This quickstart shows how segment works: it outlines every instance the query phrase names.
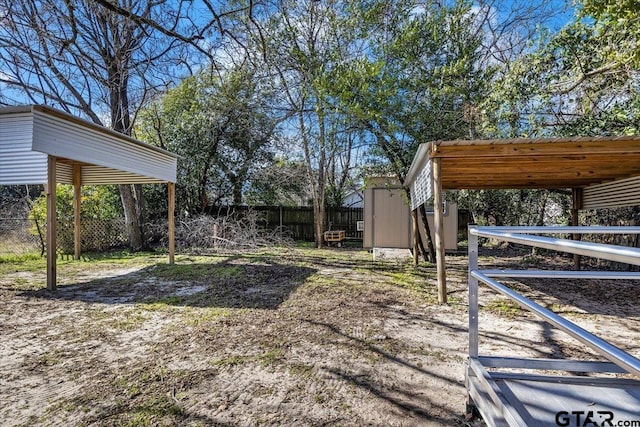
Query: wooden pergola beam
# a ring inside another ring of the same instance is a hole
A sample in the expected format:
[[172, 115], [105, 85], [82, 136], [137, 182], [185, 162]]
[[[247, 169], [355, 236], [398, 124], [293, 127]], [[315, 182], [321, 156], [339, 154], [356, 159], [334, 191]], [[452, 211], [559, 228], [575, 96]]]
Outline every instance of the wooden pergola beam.
[[627, 139], [625, 140], [586, 140], [578, 142], [572, 141], [562, 141], [513, 143], [506, 139], [503, 143], [482, 141], [466, 141], [470, 144], [463, 144], [464, 141], [449, 141], [445, 143], [436, 144], [439, 148], [437, 153], [431, 153], [431, 157], [464, 158], [492, 157], [523, 156], [529, 157], [536, 156], [579, 156], [595, 154], [600, 155], [605, 153], [612, 154], [640, 154], [640, 147], [637, 139]]
[[[462, 189], [473, 190], [500, 189], [544, 189], [575, 188], [584, 187], [589, 183], [593, 184], [609, 182], [613, 180], [613, 178], [595, 180], [591, 179], [573, 178], [559, 175], [554, 179], [534, 178], [526, 179], [526, 177], [522, 177], [518, 180], [505, 179], [499, 180], [492, 179], [484, 181], [484, 183], [453, 178], [449, 179], [443, 178], [443, 188], [447, 190], [458, 190]], [[560, 181], [565, 185], [558, 185]], [[628, 176], [624, 175], [621, 177], [625, 178]]]

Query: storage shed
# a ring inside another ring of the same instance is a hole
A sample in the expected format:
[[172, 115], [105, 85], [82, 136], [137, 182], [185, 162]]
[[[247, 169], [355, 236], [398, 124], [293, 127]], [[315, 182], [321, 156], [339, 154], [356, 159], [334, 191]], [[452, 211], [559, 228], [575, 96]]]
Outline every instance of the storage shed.
[[[433, 198], [435, 205], [442, 204], [443, 190], [469, 189], [555, 189], [569, 188], [573, 190], [573, 222], [577, 224], [577, 212], [581, 209], [630, 206], [640, 204], [640, 137], [586, 137], [531, 139], [471, 140], [437, 141], [421, 144], [413, 160], [404, 185], [411, 187], [412, 208]], [[444, 251], [445, 230], [443, 224], [443, 217], [436, 210], [435, 225], [439, 296], [440, 303], [446, 302], [446, 279]]]
[[44, 184], [47, 197], [47, 288], [53, 290], [56, 286], [56, 196], [55, 187], [57, 183], [72, 184], [74, 188], [74, 226], [76, 259], [80, 257], [80, 202], [81, 185], [157, 183], [168, 183], [169, 251], [170, 264], [174, 261], [174, 215], [177, 156], [169, 152], [46, 106], [31, 105], [0, 108], [0, 185]]
[[[404, 188], [395, 178], [387, 177], [372, 177], [367, 180], [364, 197], [364, 228], [363, 247], [367, 249], [376, 248], [404, 248], [409, 249], [413, 247], [413, 230], [411, 212]], [[443, 203], [443, 210], [444, 226], [446, 229], [445, 250], [457, 250], [457, 238], [458, 216], [457, 205], [453, 203]], [[427, 209], [427, 216], [433, 238], [434, 218], [433, 206]], [[424, 242], [426, 236], [424, 227], [420, 226], [420, 231]]]

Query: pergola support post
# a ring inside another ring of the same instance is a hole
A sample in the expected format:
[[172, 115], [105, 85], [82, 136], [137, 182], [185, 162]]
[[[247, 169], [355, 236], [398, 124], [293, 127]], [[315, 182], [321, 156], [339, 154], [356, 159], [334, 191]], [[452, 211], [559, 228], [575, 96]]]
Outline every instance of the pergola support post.
[[[571, 226], [579, 226], [579, 211], [582, 207], [582, 194], [583, 192], [581, 188], [572, 188], [572, 198], [571, 221]], [[574, 269], [577, 271], [581, 270], [581, 256], [577, 254], [574, 254]], [[574, 233], [572, 236], [572, 240], [581, 240], [581, 234]]]
[[434, 217], [435, 239], [438, 294], [438, 300], [441, 305], [447, 303], [446, 269], [445, 264], [444, 226], [443, 208], [443, 195], [442, 180], [441, 159], [437, 157], [432, 158], [433, 171], [434, 201]]
[[172, 265], [175, 263], [175, 196], [175, 183], [169, 181], [168, 186], [168, 236], [169, 264]]
[[51, 291], [56, 290], [56, 251], [57, 245], [56, 241], [57, 223], [56, 205], [57, 201], [56, 188], [56, 157], [49, 155], [47, 163], [47, 183], [46, 187], [47, 221], [46, 235], [47, 249], [47, 289]]
[[419, 232], [420, 234], [418, 219], [418, 214], [417, 209], [413, 209], [411, 213], [412, 218], [413, 234], [413, 262], [414, 266], [417, 266], [419, 262], [419, 241], [420, 237]]
[[81, 165], [77, 163], [73, 165], [73, 183], [74, 197], [73, 201], [74, 215], [74, 260], [80, 260], [81, 254]]

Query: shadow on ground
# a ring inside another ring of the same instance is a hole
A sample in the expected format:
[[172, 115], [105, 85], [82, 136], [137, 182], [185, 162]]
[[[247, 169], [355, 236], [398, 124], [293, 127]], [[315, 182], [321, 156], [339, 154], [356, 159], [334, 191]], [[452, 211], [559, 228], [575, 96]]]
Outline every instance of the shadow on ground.
[[317, 271], [312, 268], [284, 264], [268, 260], [257, 260], [245, 259], [240, 254], [229, 257], [212, 257], [210, 262], [182, 261], [174, 265], [158, 264], [112, 276], [96, 278], [61, 286], [55, 292], [44, 289], [25, 291], [19, 294], [24, 297], [82, 301], [89, 303], [114, 304], [164, 304], [176, 306], [276, 309], [310, 276]]

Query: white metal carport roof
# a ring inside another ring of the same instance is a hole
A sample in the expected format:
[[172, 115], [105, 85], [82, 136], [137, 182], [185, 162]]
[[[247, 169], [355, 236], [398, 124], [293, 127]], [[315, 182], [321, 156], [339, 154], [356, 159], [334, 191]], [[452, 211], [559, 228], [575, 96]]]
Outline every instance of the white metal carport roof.
[[72, 164], [81, 164], [82, 183], [87, 185], [104, 184], [161, 183], [176, 181], [177, 156], [170, 152], [46, 106], [32, 105], [0, 108], [0, 185], [45, 184], [47, 180], [47, 158], [50, 154], [58, 159], [56, 182], [67, 184], [73, 184]]
[[[112, 184], [165, 183], [169, 186], [169, 246], [171, 264], [174, 257], [173, 236], [174, 186], [176, 179], [177, 155], [106, 128], [46, 106], [30, 105], [0, 108], [0, 185], [44, 184], [48, 196], [47, 233], [47, 248], [55, 248], [55, 191], [50, 191], [58, 183], [73, 184], [75, 188], [76, 244], [76, 258], [79, 258], [79, 225], [80, 213], [79, 198], [81, 185]], [[55, 251], [47, 250], [47, 287], [55, 290], [56, 271], [55, 266]]]

